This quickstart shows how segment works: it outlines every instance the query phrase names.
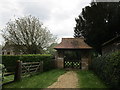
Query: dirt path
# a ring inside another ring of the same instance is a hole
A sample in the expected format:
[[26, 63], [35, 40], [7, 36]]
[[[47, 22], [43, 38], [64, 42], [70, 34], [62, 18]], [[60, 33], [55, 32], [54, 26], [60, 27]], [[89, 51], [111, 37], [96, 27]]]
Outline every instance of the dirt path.
[[47, 88], [77, 88], [78, 80], [77, 75], [74, 71], [70, 71], [62, 75], [58, 78], [57, 82], [54, 83], [50, 86]]

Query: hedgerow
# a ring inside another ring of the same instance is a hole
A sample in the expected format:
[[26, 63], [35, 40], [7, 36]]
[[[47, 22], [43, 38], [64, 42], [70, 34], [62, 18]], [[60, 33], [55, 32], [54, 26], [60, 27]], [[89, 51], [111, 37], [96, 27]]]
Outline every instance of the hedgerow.
[[96, 58], [92, 60], [91, 69], [102, 79], [107, 83], [105, 84], [107, 84], [112, 87], [115, 88], [120, 88], [120, 52], [114, 52], [116, 53], [112, 53], [106, 56], [101, 56]]
[[[14, 71], [15, 69], [17, 60], [20, 60], [24, 62], [36, 62], [43, 61], [44, 63], [43, 68], [44, 66], [44, 71], [45, 71], [49, 70], [53, 68], [52, 60], [52, 56], [48, 54], [33, 54], [31, 55], [13, 55], [15, 56], [11, 55], [2, 55], [2, 64], [4, 64], [8, 71]], [[14, 68], [9, 68], [9, 67], [13, 67]]]

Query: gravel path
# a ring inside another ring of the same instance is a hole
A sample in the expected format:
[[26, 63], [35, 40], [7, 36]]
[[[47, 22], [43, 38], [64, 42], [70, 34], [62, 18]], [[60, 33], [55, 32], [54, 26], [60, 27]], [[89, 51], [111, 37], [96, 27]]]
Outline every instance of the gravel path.
[[57, 82], [54, 83], [50, 86], [47, 88], [77, 88], [78, 81], [77, 74], [73, 71], [68, 71], [68, 72], [62, 75], [58, 78]]

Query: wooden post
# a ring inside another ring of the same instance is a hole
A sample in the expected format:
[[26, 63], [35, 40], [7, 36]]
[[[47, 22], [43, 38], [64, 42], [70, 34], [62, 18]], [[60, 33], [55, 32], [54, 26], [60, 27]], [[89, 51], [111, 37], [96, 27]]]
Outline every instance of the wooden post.
[[16, 66], [15, 74], [14, 81], [20, 81], [21, 80], [21, 76], [22, 66], [22, 61], [18, 60]]

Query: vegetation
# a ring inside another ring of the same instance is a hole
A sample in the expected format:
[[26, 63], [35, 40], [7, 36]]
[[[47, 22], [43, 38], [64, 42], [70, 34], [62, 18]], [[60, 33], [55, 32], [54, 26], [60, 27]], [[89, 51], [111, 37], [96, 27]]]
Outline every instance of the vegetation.
[[116, 53], [112, 53], [106, 56], [104, 56], [98, 57], [93, 60], [92, 61], [91, 69], [103, 80], [110, 86], [114, 88], [120, 88], [120, 52], [114, 52]]
[[[15, 82], [4, 86], [4, 88], [45, 88], [49, 86], [55, 82], [59, 76], [65, 73], [67, 71], [59, 69], [54, 69], [56, 70], [53, 70], [41, 73], [37, 75], [25, 78], [24, 78], [19, 82]], [[107, 88], [107, 87], [94, 73], [90, 71], [75, 71], [77, 72], [79, 81], [78, 82], [78, 88]], [[7, 78], [7, 80], [11, 79], [12, 77], [11, 78]], [[30, 83], [33, 82], [35, 83]]]
[[11, 76], [4, 76], [4, 79], [2, 83], [6, 83], [9, 82], [14, 81], [14, 75], [9, 75]]
[[56, 49], [55, 51], [54, 47], [58, 44], [57, 43], [53, 43], [47, 48], [46, 52], [47, 54], [51, 54], [51, 55], [55, 56]]
[[2, 45], [0, 45], [0, 54], [2, 54]]
[[93, 47], [94, 47], [96, 51], [100, 53], [101, 51], [101, 45], [105, 42], [116, 36], [120, 34], [120, 26], [119, 28], [120, 20], [120, 2], [113, 3], [112, 1], [112, 3], [108, 2], [92, 2], [90, 6], [86, 6], [86, 7], [82, 9], [82, 13], [78, 16], [79, 17], [75, 19], [76, 23], [76, 26], [74, 30], [74, 37], [81, 37], [81, 36], [85, 38], [87, 43]]
[[107, 88], [107, 86], [96, 76], [93, 72], [89, 71], [77, 71], [79, 81], [77, 82], [79, 82], [78, 87], [81, 88]]
[[[41, 54], [43, 55], [39, 54], [33, 54], [31, 55], [14, 55], [16, 56], [10, 55], [2, 55], [2, 62], [5, 66], [6, 67], [8, 71], [14, 71], [16, 65], [16, 61], [19, 60], [23, 61], [24, 62], [32, 62], [39, 61], [43, 61], [44, 65], [43, 64], [44, 70], [45, 71], [55, 68], [54, 67], [54, 66], [52, 62], [52, 56], [48, 54]], [[7, 68], [8, 67], [14, 67], [12, 68]]]
[[40, 74], [26, 78], [25, 77], [22, 81], [18, 82], [15, 82], [4, 86], [4, 88], [46, 88], [52, 84], [56, 81], [57, 81], [57, 78], [61, 75], [65, 73], [65, 71], [60, 69], [54, 69], [56, 70], [47, 71], [49, 72], [44, 72]]
[[8, 22], [6, 28], [2, 30], [2, 35], [7, 43], [8, 44], [14, 46], [15, 51], [21, 52], [25, 54], [38, 54], [43, 53], [43, 50], [49, 46], [54, 42], [55, 42], [56, 38], [51, 34], [49, 30], [45, 27], [43, 25], [39, 20], [38, 18], [30, 16], [26, 16], [26, 17], [15, 19], [15, 21], [12, 21]]
[[3, 78], [4, 80], [4, 74], [6, 71], [6, 69], [4, 65], [2, 64], [0, 64], [0, 86], [2, 83]]

